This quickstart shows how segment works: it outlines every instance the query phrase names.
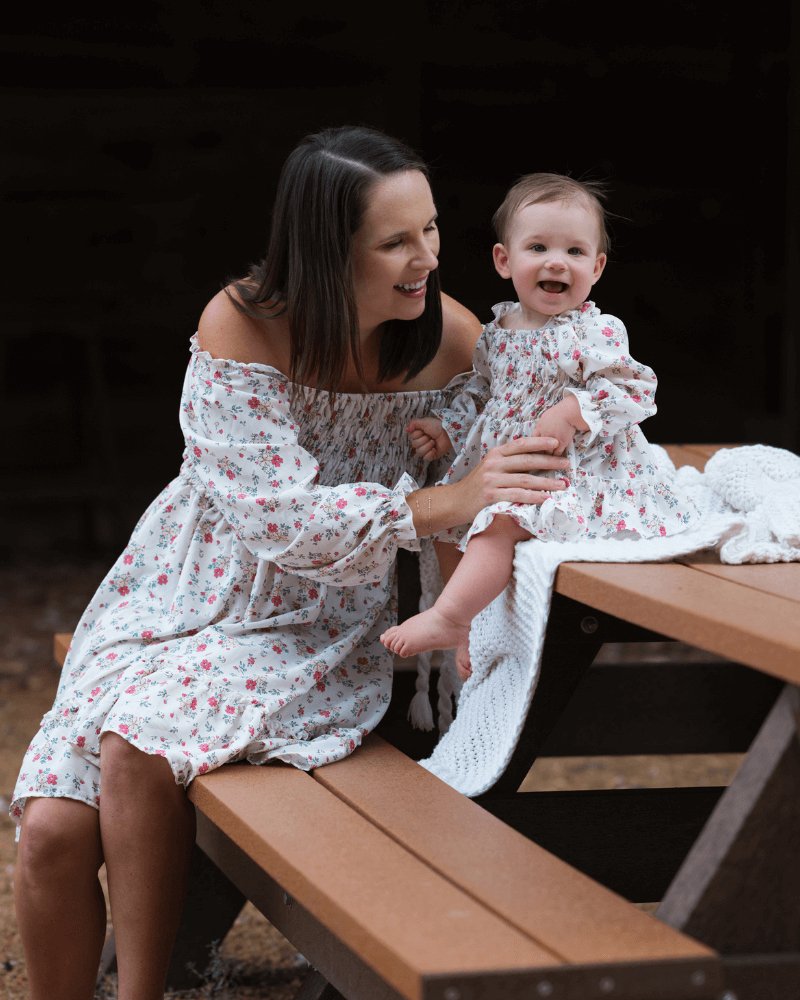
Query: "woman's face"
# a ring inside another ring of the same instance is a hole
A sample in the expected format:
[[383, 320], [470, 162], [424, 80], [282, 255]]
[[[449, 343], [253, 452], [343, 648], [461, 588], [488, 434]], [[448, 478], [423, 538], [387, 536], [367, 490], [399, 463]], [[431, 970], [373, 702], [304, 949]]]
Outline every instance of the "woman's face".
[[361, 225], [354, 235], [352, 249], [352, 268], [355, 294], [362, 336], [367, 336], [382, 324], [391, 319], [414, 320], [424, 312], [428, 275], [438, 267], [439, 235], [436, 223], [436, 210], [428, 181], [420, 171], [409, 170], [391, 174], [375, 182], [367, 194], [367, 203]]

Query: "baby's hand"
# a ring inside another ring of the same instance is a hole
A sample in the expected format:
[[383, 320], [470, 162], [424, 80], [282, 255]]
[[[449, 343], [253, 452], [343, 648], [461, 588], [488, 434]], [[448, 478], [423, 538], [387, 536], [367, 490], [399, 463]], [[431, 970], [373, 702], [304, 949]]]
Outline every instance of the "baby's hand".
[[406, 430], [410, 438], [412, 446], [416, 454], [425, 461], [431, 461], [439, 458], [448, 453], [452, 448], [452, 444], [439, 419], [431, 417], [414, 418], [407, 426]]
[[582, 419], [577, 401], [573, 394], [568, 394], [560, 402], [545, 411], [536, 423], [535, 432], [538, 436], [552, 437], [558, 439], [558, 445], [553, 454], [563, 455], [572, 441], [577, 431], [586, 429], [588, 425]]

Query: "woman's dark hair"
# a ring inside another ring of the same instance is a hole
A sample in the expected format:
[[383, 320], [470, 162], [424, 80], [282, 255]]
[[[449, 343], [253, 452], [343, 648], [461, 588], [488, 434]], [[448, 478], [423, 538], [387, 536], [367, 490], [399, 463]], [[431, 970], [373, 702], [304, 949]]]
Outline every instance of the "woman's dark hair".
[[[286, 314], [291, 334], [289, 377], [296, 382], [314, 381], [320, 387], [335, 391], [343, 376], [351, 354], [362, 378], [358, 319], [351, 267], [352, 238], [363, 218], [371, 185], [383, 177], [399, 171], [417, 170], [429, 177], [428, 167], [416, 153], [400, 141], [366, 126], [342, 126], [307, 135], [289, 155], [282, 168], [273, 209], [267, 256], [244, 277], [231, 283], [237, 294], [228, 293], [237, 309], [255, 318]], [[424, 314], [414, 321], [392, 320], [386, 323], [381, 339], [378, 377], [382, 381], [403, 374], [407, 380], [428, 365], [440, 347], [442, 319], [439, 269], [429, 272]]]

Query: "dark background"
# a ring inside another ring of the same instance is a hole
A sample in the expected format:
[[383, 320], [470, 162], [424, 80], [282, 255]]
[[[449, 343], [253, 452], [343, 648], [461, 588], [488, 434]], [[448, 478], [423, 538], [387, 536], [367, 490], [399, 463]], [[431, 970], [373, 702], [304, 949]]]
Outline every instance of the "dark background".
[[765, 443], [797, 450], [799, 434], [793, 293], [797, 280], [798, 168], [797, 36], [789, 0], [740, 9], [698, 1], [659, 4], [407, 0], [404, 4], [254, 3], [137, 4], [131, 13], [79, 4], [5, 25], [2, 39], [4, 310], [0, 339], [2, 450], [0, 454], [0, 557], [8, 560], [69, 552], [115, 554], [146, 504], [178, 469], [182, 449], [177, 410], [189, 340], [203, 306], [228, 277], [240, 274], [265, 248], [272, 195], [281, 163], [301, 135], [329, 125], [365, 122], [413, 144], [431, 164], [443, 240], [441, 267], [444, 288], [486, 320], [491, 304], [514, 294], [492, 269], [490, 216], [510, 183], [530, 170], [554, 170], [608, 181], [614, 250], [594, 298], [627, 324], [633, 354], [659, 373], [658, 412], [643, 428], [652, 441]]

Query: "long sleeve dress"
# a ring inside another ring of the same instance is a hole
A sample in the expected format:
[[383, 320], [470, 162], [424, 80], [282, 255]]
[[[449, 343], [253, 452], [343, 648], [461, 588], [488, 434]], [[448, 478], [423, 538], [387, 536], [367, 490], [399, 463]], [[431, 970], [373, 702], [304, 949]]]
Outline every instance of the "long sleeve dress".
[[499, 503], [483, 509], [469, 527], [442, 532], [440, 538], [458, 543], [462, 550], [473, 535], [485, 530], [497, 513], [509, 514], [535, 538], [560, 541], [605, 537], [651, 537], [678, 533], [697, 520], [695, 505], [676, 487], [670, 470], [662, 468], [638, 424], [656, 411], [654, 371], [630, 356], [626, 328], [618, 318], [603, 313], [589, 300], [579, 308], [554, 317], [539, 330], [504, 328], [502, 321], [519, 310], [519, 303], [503, 302], [493, 306], [494, 319], [485, 325], [473, 356], [473, 375], [447, 407], [437, 412], [458, 453], [441, 481], [457, 481], [473, 468], [490, 448], [533, 433], [540, 416], [568, 393], [574, 394], [589, 430], [577, 433], [567, 452], [571, 468], [565, 473], [549, 473], [554, 478], [566, 476], [571, 484], [566, 490], [553, 493], [541, 506]]
[[165, 757], [180, 784], [234, 759], [260, 763], [277, 759], [307, 770], [347, 756], [380, 721], [391, 694], [392, 657], [378, 639], [396, 616], [395, 559], [397, 547], [420, 548], [405, 495], [425, 481], [425, 467], [414, 455], [404, 430], [408, 421], [447, 403], [449, 389], [379, 394], [338, 394], [333, 408], [328, 392], [295, 385], [270, 366], [215, 359], [200, 349], [194, 335], [182, 394], [180, 419], [186, 445], [181, 472], [149, 506], [77, 625], [52, 709], [46, 714], [24, 758], [9, 811], [18, 823], [28, 796], [62, 796], [98, 805], [101, 784], [99, 749], [102, 733], [115, 732], [145, 752]]

